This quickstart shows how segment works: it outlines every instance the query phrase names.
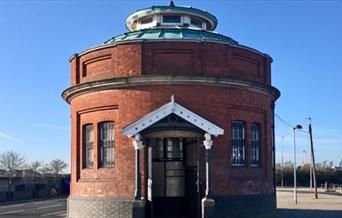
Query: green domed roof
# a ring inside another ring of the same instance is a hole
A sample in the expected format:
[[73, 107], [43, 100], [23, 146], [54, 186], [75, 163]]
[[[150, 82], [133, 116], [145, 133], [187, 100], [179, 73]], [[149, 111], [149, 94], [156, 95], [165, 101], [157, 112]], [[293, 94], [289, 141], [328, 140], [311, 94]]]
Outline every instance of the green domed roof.
[[[169, 6], [154, 6], [136, 11], [126, 19], [126, 26], [130, 31], [111, 38], [102, 44], [86, 50], [79, 54], [84, 54], [102, 48], [114, 46], [117, 44], [138, 41], [177, 41], [200, 42], [204, 41], [225, 44], [257, 53], [264, 56], [271, 57], [255, 49], [240, 44], [236, 41], [229, 37], [213, 32], [218, 22], [216, 17], [205, 11], [191, 7], [175, 6], [172, 0], [171, 0]], [[173, 17], [177, 17], [181, 20], [164, 20], [165, 17]], [[143, 23], [141, 19], [146, 19]], [[75, 55], [68, 60], [70, 61]]]
[[157, 28], [153, 29], [143, 29], [138, 31], [125, 33], [112, 38], [105, 42], [105, 44], [110, 44], [114, 43], [130, 41], [139, 40], [178, 40], [187, 41], [185, 40], [194, 41], [212, 41], [222, 43], [226, 43], [232, 45], [238, 45], [238, 42], [228, 37], [217, 33], [199, 30], [186, 29], [166, 28]]

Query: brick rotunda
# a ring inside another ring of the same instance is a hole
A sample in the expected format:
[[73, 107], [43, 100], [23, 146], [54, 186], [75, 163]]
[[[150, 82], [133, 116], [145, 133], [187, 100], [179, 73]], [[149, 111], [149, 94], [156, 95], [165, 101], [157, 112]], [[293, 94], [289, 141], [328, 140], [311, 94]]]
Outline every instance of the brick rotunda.
[[129, 32], [114, 37], [102, 44], [70, 57], [72, 86], [63, 92], [63, 97], [71, 106], [72, 133], [71, 195], [68, 200], [68, 217], [158, 218], [163, 217], [210, 218], [252, 217], [272, 212], [276, 205], [274, 163], [274, 103], [281, 93], [271, 85], [271, 56], [254, 49], [240, 44], [229, 37], [213, 32], [218, 22], [216, 17], [209, 13], [195, 8], [175, 6], [172, 0], [168, 6], [156, 6], [136, 11], [127, 18], [125, 23]]

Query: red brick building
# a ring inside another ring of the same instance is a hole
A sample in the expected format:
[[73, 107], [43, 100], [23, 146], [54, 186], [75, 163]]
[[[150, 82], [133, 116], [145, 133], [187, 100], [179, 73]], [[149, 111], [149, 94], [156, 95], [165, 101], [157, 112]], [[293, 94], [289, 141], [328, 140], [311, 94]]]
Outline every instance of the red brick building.
[[274, 177], [274, 103], [281, 93], [271, 85], [271, 57], [257, 50], [241, 45], [233, 39], [213, 32], [217, 24], [217, 18], [207, 12], [193, 8], [175, 6], [171, 1], [170, 6], [155, 6], [137, 11], [126, 19], [127, 33], [112, 38], [103, 44], [70, 57], [72, 86], [63, 92], [63, 97], [71, 106], [72, 132], [72, 149], [71, 194], [68, 201], [68, 217], [189, 217], [230, 217], [253, 214], [269, 213], [276, 205]]

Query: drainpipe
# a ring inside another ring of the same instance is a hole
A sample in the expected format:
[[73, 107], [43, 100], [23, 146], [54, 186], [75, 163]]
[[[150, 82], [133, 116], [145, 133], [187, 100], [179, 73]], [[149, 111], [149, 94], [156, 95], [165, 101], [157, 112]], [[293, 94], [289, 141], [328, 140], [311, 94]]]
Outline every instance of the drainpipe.
[[276, 195], [276, 172], [275, 165], [276, 167], [275, 160], [275, 118], [274, 120], [275, 114], [275, 104], [273, 100], [271, 104], [272, 112], [272, 161], [273, 181], [273, 187], [274, 195]]

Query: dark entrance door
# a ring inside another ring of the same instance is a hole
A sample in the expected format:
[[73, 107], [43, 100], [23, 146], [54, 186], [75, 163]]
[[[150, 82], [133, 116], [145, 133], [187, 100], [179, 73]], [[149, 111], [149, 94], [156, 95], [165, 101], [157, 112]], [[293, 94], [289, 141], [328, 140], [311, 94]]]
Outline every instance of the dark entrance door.
[[199, 173], [198, 168], [199, 170], [198, 151], [198, 139], [187, 139], [189, 140], [185, 140], [185, 157], [186, 175], [185, 173], [186, 179], [185, 178], [186, 186], [186, 199], [187, 209], [186, 214], [188, 218], [196, 218], [200, 217], [200, 190]]
[[152, 153], [152, 158], [149, 157], [149, 170], [152, 170], [152, 173], [149, 172], [150, 187], [151, 217], [182, 217], [193, 218], [198, 217], [199, 205], [198, 196], [199, 190], [197, 186], [198, 180], [197, 165], [198, 161], [196, 149], [198, 147], [197, 143], [191, 143], [195, 140], [190, 140], [186, 138], [158, 138], [154, 139], [151, 139], [149, 145], [149, 155]]

